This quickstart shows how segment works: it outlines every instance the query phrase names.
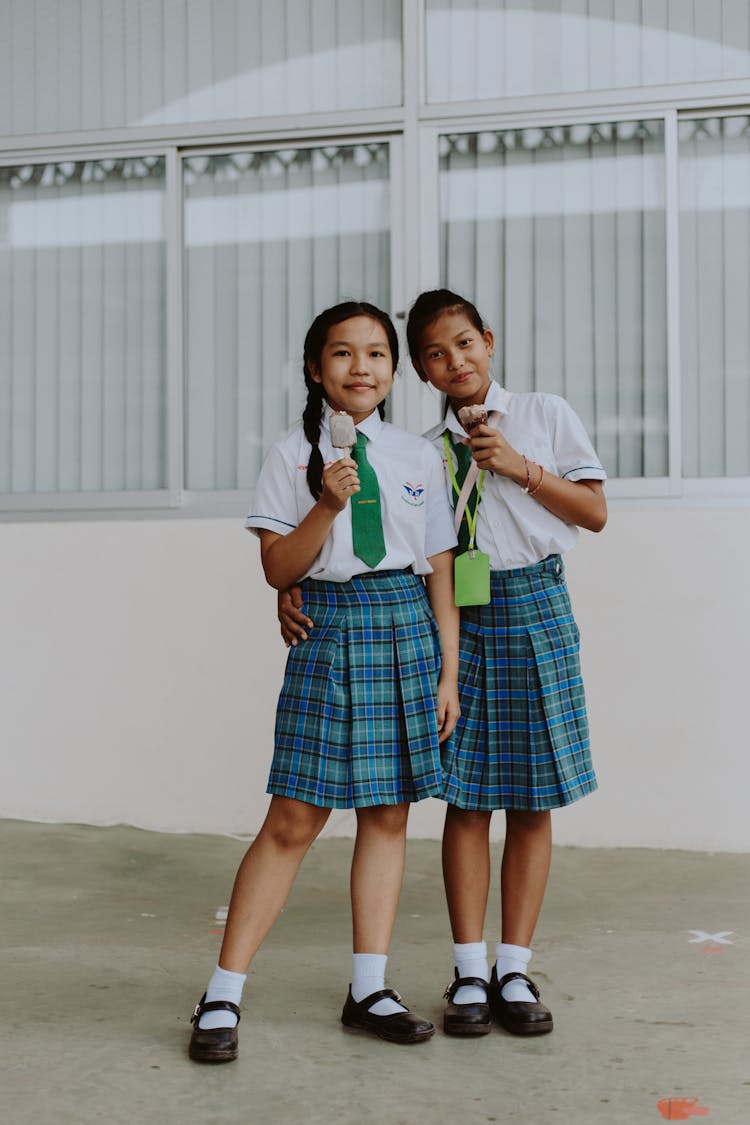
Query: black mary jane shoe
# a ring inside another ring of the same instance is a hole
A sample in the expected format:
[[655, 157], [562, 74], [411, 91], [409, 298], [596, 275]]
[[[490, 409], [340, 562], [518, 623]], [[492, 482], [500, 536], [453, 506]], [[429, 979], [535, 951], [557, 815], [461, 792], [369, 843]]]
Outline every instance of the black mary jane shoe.
[[487, 1034], [491, 1029], [491, 1015], [488, 1001], [457, 1004], [453, 1002], [456, 992], [463, 986], [473, 986], [482, 988], [487, 995], [488, 981], [478, 977], [460, 977], [456, 968], [454, 981], [449, 985], [444, 994], [444, 999], [448, 1000], [444, 1015], [444, 1030], [446, 1034], [456, 1036], [478, 1036]]
[[[489, 1002], [492, 1013], [504, 1029], [513, 1034], [520, 1035], [533, 1035], [551, 1032], [553, 1028], [552, 1014], [546, 1006], [539, 1002], [539, 990], [530, 978], [519, 972], [508, 973], [498, 981], [496, 967], [493, 966], [488, 993]], [[535, 1002], [507, 1001], [502, 996], [502, 988], [512, 980], [523, 980], [535, 998]]]
[[353, 999], [350, 988], [341, 1016], [342, 1024], [351, 1029], [371, 1031], [384, 1040], [401, 1044], [417, 1043], [431, 1038], [435, 1031], [434, 1025], [429, 1021], [408, 1010], [388, 1015], [376, 1015], [368, 1009], [384, 998], [388, 998], [405, 1007], [403, 1000], [396, 991], [386, 988], [375, 992], [358, 1002]]
[[194, 1026], [189, 1046], [189, 1057], [193, 1060], [199, 1062], [218, 1063], [232, 1061], [238, 1057], [238, 1027], [199, 1028], [199, 1021], [204, 1012], [226, 1010], [236, 1015], [239, 1023], [240, 1011], [238, 1006], [228, 1001], [217, 1001], [207, 1002], [205, 993], [196, 1006], [190, 1021]]

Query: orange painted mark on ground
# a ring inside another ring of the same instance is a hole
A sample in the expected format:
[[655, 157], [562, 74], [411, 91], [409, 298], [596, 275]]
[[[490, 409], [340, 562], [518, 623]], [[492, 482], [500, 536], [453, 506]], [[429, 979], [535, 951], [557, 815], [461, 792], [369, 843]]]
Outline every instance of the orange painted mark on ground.
[[701, 1116], [708, 1116], [711, 1110], [698, 1104], [699, 1098], [674, 1097], [661, 1099], [656, 1106], [664, 1120], [686, 1120], [692, 1117]]
[[208, 933], [213, 934], [223, 934], [224, 932], [224, 927], [220, 927], [222, 928], [217, 928], [209, 929]]
[[722, 953], [726, 950], [721, 946], [703, 946], [702, 949], [703, 952]]

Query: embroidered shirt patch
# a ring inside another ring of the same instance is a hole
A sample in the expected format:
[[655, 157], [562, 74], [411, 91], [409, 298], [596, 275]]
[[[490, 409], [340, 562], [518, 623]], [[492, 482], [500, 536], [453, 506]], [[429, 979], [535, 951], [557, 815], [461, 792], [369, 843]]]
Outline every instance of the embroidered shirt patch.
[[405, 482], [403, 486], [403, 491], [401, 496], [402, 500], [411, 506], [423, 506], [425, 502], [424, 497], [424, 487], [423, 483], [413, 484], [410, 482]]

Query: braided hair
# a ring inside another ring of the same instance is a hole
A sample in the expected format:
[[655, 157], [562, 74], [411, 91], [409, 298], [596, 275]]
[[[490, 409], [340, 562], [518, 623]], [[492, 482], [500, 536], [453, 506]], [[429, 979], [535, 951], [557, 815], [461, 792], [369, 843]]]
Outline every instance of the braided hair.
[[[326, 399], [322, 383], [314, 379], [310, 365], [312, 362], [319, 370], [321, 363], [321, 356], [331, 328], [353, 317], [366, 316], [380, 323], [385, 330], [391, 352], [394, 372], [398, 364], [399, 350], [397, 333], [388, 314], [368, 302], [360, 301], [346, 301], [323, 311], [315, 318], [305, 337], [303, 356], [304, 379], [308, 394], [302, 417], [304, 433], [311, 446], [307, 470], [307, 481], [312, 495], [317, 501], [322, 493], [322, 481], [324, 462], [319, 446], [320, 430]], [[383, 401], [377, 405], [380, 418], [384, 417], [385, 409]]]

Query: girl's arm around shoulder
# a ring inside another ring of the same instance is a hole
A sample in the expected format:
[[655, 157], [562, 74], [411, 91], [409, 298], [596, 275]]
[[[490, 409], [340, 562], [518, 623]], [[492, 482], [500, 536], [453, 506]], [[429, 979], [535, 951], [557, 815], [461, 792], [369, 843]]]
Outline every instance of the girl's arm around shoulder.
[[438, 719], [440, 730], [439, 741], [444, 742], [453, 731], [460, 714], [457, 683], [459, 634], [459, 611], [455, 604], [453, 578], [453, 550], [447, 550], [431, 556], [428, 560], [433, 572], [425, 576], [427, 595], [438, 625], [441, 640], [442, 660], [438, 688]]
[[330, 532], [336, 518], [345, 507], [351, 495], [360, 490], [355, 461], [345, 456], [331, 465], [323, 473], [323, 490], [319, 499], [300, 523], [285, 536], [266, 529], [260, 530], [262, 564], [267, 582], [277, 590], [284, 590], [298, 582], [312, 566]]

